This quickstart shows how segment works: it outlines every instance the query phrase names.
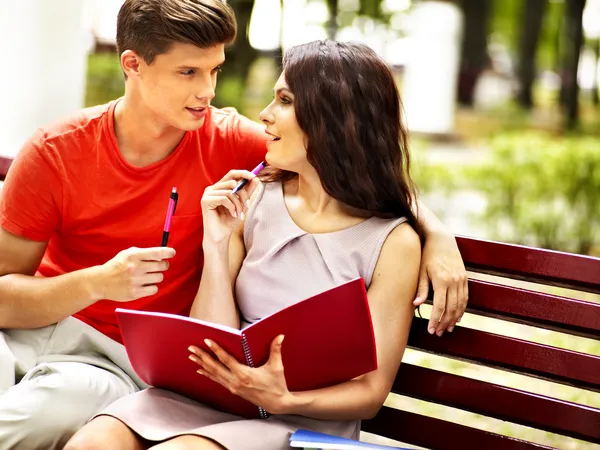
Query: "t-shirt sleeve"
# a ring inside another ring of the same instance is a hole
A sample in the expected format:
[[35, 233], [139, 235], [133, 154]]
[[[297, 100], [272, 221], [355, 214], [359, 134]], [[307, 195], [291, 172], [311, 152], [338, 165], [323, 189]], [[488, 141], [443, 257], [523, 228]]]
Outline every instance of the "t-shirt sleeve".
[[233, 124], [235, 128], [232, 135], [235, 136], [235, 144], [237, 151], [240, 156], [239, 162], [239, 166], [250, 170], [264, 160], [266, 153], [266, 145], [267, 137], [264, 126], [245, 117], [238, 114], [236, 119]]
[[46, 142], [45, 135], [42, 130], [38, 130], [25, 144], [16, 157], [7, 175], [3, 188], [0, 192], [0, 226], [11, 233], [24, 238], [41, 242], [48, 241], [58, 228], [60, 220], [62, 207], [62, 166], [58, 155], [53, 147]]

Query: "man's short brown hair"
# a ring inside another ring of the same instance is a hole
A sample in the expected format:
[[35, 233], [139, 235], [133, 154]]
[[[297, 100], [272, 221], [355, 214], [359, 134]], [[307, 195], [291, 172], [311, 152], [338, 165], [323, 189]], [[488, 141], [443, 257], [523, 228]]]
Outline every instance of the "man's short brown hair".
[[220, 44], [230, 45], [234, 40], [236, 33], [236, 24], [234, 12], [231, 7], [221, 0], [126, 0], [119, 11], [117, 22], [117, 50], [119, 55], [128, 50], [132, 50], [145, 60], [146, 64], [151, 64], [158, 55], [168, 52], [172, 43], [183, 43], [190, 44], [203, 48], [207, 48]]

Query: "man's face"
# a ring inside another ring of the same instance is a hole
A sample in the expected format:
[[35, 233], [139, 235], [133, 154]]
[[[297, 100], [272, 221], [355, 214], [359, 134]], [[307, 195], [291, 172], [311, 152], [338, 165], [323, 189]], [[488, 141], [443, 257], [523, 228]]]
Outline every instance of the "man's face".
[[139, 66], [139, 74], [134, 81], [142, 101], [161, 122], [178, 129], [189, 131], [198, 129], [202, 126], [211, 101], [214, 97], [218, 71], [225, 60], [223, 44], [204, 49], [188, 44], [177, 43], [172, 45], [168, 52], [157, 56], [150, 66], [141, 60]]

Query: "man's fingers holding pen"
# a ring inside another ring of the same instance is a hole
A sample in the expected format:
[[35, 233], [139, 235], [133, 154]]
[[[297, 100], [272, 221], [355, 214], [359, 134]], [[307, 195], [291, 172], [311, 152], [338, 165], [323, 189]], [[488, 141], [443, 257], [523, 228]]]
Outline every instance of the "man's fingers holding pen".
[[131, 260], [142, 261], [163, 261], [163, 260], [172, 258], [176, 255], [175, 249], [168, 247], [161, 247], [139, 248], [133, 247], [119, 253], [124, 255]]
[[138, 283], [135, 283], [143, 286], [156, 285], [164, 280], [164, 274], [162, 273], [147, 273], [140, 277]]
[[164, 272], [170, 267], [170, 263], [165, 260], [161, 261], [145, 261], [141, 262], [140, 267], [143, 272], [146, 273]]
[[142, 286], [133, 291], [132, 300], [134, 300], [152, 295], [156, 294], [158, 291], [158, 286], [154, 285], [150, 285], [146, 286]]
[[92, 280], [92, 286], [99, 299], [104, 299], [116, 301], [128, 301], [155, 294], [158, 290], [158, 286], [164, 279], [164, 273], [169, 267], [169, 262], [164, 260], [175, 256], [175, 249], [167, 247], [154, 247], [152, 248], [131, 248], [120, 252], [112, 259], [94, 271], [95, 276]]

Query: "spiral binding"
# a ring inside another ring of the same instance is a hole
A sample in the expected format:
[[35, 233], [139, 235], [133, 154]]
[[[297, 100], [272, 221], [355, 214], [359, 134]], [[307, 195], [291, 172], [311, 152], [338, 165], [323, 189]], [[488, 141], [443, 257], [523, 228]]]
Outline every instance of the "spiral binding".
[[[248, 344], [247, 339], [245, 334], [242, 334], [242, 343], [244, 355], [247, 363], [249, 367], [254, 367], [254, 365], [250, 349]], [[267, 419], [268, 415], [267, 411], [262, 408], [263, 407], [258, 407], [259, 411], [260, 418], [263, 419]]]

